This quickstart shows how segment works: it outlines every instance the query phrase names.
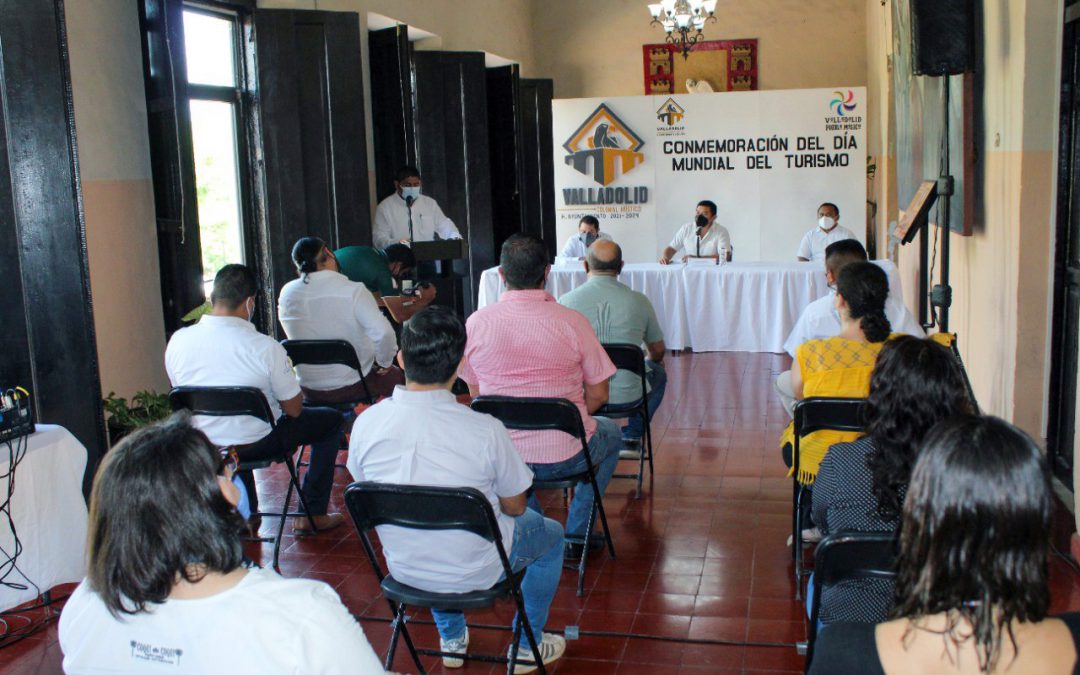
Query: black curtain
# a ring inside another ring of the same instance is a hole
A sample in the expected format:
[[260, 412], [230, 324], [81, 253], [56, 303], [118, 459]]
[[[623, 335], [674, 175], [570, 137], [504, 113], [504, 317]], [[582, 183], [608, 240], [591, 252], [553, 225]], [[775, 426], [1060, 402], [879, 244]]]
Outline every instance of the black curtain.
[[77, 155], [62, 0], [23, 0], [0, 3], [0, 58], [3, 68], [0, 90], [0, 214], [0, 274], [5, 281], [5, 292], [0, 294], [0, 354], [0, 388], [23, 386], [32, 391], [36, 420], [65, 426], [88, 450], [88, 460], [84, 483], [85, 492], [106, 446], [81, 197], [76, 160]]

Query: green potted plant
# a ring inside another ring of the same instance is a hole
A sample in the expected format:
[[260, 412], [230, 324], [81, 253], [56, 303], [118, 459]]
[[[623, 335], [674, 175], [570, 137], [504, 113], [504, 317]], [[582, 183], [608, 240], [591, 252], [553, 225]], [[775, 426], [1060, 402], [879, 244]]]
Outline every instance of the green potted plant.
[[130, 404], [126, 398], [116, 396], [115, 392], [110, 392], [103, 402], [105, 411], [108, 415], [106, 421], [111, 447], [126, 435], [135, 429], [168, 417], [171, 413], [167, 395], [145, 390], [136, 393], [131, 399]]

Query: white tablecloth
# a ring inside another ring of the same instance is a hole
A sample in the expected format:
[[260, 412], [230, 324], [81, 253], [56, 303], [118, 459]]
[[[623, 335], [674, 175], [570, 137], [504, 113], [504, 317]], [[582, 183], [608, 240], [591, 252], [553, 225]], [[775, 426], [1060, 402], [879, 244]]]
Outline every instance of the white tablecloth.
[[[87, 449], [62, 426], [39, 424], [35, 433], [29, 436], [26, 454], [16, 468], [14, 493], [11, 500], [11, 514], [23, 549], [16, 562], [25, 579], [15, 570], [8, 575], [7, 581], [29, 586], [26, 591], [0, 586], [0, 611], [35, 599], [37, 593], [26, 577], [43, 592], [59, 584], [81, 581], [85, 574], [84, 552], [87, 530], [87, 510], [82, 493], [82, 483], [87, 457]], [[0, 563], [15, 551], [13, 536], [5, 518], [0, 520]], [[0, 444], [0, 474], [8, 473], [10, 460], [5, 444]], [[0, 479], [0, 485], [6, 486], [6, 479]]]
[[[655, 309], [669, 348], [709, 351], [783, 352], [783, 344], [803, 309], [812, 301], [829, 292], [822, 266], [817, 263], [785, 262], [737, 262], [718, 266], [647, 263], [626, 264], [619, 280], [649, 297]], [[584, 283], [587, 277], [582, 265], [552, 267], [546, 289], [557, 298]], [[496, 267], [483, 272], [479, 290], [478, 307], [496, 302], [505, 289]], [[889, 261], [877, 261], [890, 275], [891, 293], [900, 293], [895, 267]]]

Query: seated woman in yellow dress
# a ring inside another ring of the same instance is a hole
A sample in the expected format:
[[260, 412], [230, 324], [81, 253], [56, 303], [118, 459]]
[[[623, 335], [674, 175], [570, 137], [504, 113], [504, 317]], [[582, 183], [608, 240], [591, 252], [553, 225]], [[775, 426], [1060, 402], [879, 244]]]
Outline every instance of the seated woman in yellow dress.
[[[892, 330], [883, 308], [889, 292], [888, 276], [879, 266], [868, 262], [849, 263], [837, 277], [836, 309], [841, 321], [841, 333], [836, 337], [809, 340], [798, 347], [791, 371], [792, 386], [796, 399], [817, 397], [866, 398], [869, 393], [869, 382], [879, 351]], [[854, 441], [859, 433], [823, 430], [804, 437], [800, 442], [799, 481], [808, 485], [814, 481], [821, 461], [831, 444]], [[794, 442], [794, 425], [792, 421], [780, 438], [785, 464], [792, 466], [791, 448]]]

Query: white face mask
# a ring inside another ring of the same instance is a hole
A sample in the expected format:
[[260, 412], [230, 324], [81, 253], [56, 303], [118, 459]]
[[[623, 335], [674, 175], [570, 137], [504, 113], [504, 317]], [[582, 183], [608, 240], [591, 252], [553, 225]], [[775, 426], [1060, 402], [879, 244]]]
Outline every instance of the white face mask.
[[836, 221], [832, 218], [828, 216], [822, 216], [818, 221], [818, 225], [822, 230], [827, 231], [831, 229], [836, 225]]
[[253, 300], [249, 302], [247, 309], [248, 309], [248, 322], [252, 322], [255, 310], [255, 304]]
[[421, 192], [421, 187], [416, 186], [414, 187], [402, 187], [402, 198], [407, 200], [410, 196], [414, 201], [420, 196]]

